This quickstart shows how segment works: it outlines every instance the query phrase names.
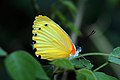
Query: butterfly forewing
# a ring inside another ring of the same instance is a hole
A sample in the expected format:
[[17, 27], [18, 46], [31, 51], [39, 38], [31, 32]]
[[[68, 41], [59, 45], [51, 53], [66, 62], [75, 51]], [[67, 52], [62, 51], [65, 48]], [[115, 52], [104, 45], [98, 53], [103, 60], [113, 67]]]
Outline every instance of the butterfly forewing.
[[52, 60], [56, 59], [69, 57], [72, 49], [72, 42], [68, 36], [60, 26], [58, 25], [53, 21], [47, 17], [45, 16], [40, 15], [38, 16], [37, 16], [34, 22], [33, 29], [32, 34], [33, 32], [33, 36], [32, 39], [37, 42], [33, 45], [36, 50], [35, 54], [38, 55], [42, 56], [40, 57], [44, 59]]

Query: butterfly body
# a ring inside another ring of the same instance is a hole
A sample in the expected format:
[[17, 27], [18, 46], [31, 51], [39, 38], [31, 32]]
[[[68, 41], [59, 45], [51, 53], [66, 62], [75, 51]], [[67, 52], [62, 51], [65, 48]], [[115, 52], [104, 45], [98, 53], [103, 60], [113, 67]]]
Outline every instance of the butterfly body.
[[44, 16], [40, 15], [36, 17], [34, 23], [32, 33], [33, 33], [33, 37], [32, 38], [34, 42], [33, 46], [36, 50], [35, 54], [37, 55], [35, 56], [39, 56], [40, 55], [42, 59], [53, 60], [63, 58], [67, 58], [71, 56], [69, 55], [75, 55], [76, 51], [76, 49], [74, 45], [69, 37], [65, 31], [57, 24], [49, 18], [46, 16]]

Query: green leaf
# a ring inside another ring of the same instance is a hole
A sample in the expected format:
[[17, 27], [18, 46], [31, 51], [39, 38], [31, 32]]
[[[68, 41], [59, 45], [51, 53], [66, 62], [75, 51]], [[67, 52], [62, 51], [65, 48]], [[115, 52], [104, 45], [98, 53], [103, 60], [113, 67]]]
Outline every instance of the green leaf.
[[75, 67], [76, 68], [83, 68], [92, 69], [93, 65], [91, 64], [89, 60], [85, 59], [71, 59], [71, 61]]
[[[81, 35], [81, 33], [73, 23], [74, 22], [67, 22], [67, 24], [66, 24], [69, 28], [69, 29], [75, 33], [77, 35]], [[64, 22], [64, 24], [65, 24], [65, 23]]]
[[95, 76], [96, 76], [97, 80], [119, 80], [117, 78], [110, 76], [102, 72], [94, 72]]
[[8, 72], [14, 80], [38, 80], [36, 79], [41, 80], [49, 80], [49, 79], [45, 73], [41, 65], [40, 66], [40, 62], [39, 64], [31, 55], [28, 55], [30, 54], [24, 51], [16, 51], [12, 53], [6, 58], [5, 63], [5, 65], [7, 69]]
[[92, 71], [87, 69], [79, 69], [81, 70], [77, 70], [76, 73], [76, 79], [79, 80], [97, 80], [97, 79]]
[[56, 10], [55, 14], [56, 12], [56, 16], [58, 16], [58, 17], [62, 23], [66, 22], [67, 20], [67, 18], [65, 16], [61, 11], [57, 10]]
[[7, 55], [7, 51], [6, 53], [1, 47], [0, 50], [0, 56], [6, 56]]
[[115, 63], [120, 65], [120, 47], [118, 47], [114, 49], [109, 56], [108, 60], [111, 62]]
[[58, 59], [53, 61], [50, 63], [58, 67], [68, 69], [74, 69], [74, 67], [72, 63], [67, 59]]
[[72, 1], [68, 0], [60, 0], [61, 4], [63, 4], [67, 9], [68, 7], [68, 9], [72, 15], [73, 16], [75, 17], [76, 11], [77, 13], [77, 8], [73, 3]]
[[74, 32], [76, 35], [81, 35], [81, 33], [73, 23], [74, 22], [72, 22], [68, 20], [67, 19], [67, 18], [61, 11], [57, 10], [56, 9], [53, 15], [52, 13], [52, 17], [51, 15], [52, 19], [56, 18], [54, 17], [57, 16], [62, 24], [64, 24], [64, 26], [70, 29], [70, 31]]

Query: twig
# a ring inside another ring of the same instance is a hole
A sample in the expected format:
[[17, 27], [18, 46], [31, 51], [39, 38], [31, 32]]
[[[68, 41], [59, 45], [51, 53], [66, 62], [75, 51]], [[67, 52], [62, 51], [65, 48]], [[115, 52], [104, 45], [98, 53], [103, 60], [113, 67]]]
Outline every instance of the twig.
[[95, 72], [104, 67], [109, 64], [107, 63], [109, 62], [106, 62], [94, 70], [93, 71]]
[[37, 0], [31, 0], [33, 7], [33, 8], [35, 12], [35, 13], [39, 14], [40, 12], [40, 8], [37, 2]]
[[[85, 4], [86, 0], [81, 0], [80, 5], [78, 8], [77, 15], [75, 19], [75, 23], [74, 23], [77, 29], [80, 29], [82, 21], [84, 9]], [[75, 43], [76, 45], [77, 39], [77, 35], [73, 32], [72, 31], [71, 38], [74, 44]]]

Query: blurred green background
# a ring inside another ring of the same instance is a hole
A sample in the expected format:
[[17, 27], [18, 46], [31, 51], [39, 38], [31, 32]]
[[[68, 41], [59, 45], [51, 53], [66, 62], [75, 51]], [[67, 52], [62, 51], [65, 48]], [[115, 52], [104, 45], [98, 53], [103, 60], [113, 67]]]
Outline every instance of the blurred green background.
[[[72, 39], [75, 44], [82, 47], [82, 51], [81, 54], [89, 52], [99, 52], [110, 53], [113, 49], [114, 48], [119, 46], [120, 44], [120, 36], [119, 38], [120, 32], [120, 0], [0, 0], [0, 47], [6, 51], [6, 52], [10, 53], [17, 50], [25, 50], [32, 54], [34, 57], [34, 54], [32, 48], [32, 27], [35, 15], [45, 15], [51, 18], [57, 23], [70, 35]], [[120, 80], [120, 73], [119, 66], [114, 64], [112, 64], [108, 66], [101, 70], [110, 75], [112, 75], [119, 78]], [[3, 61], [4, 57], [0, 57], [0, 80], [11, 80], [8, 78], [10, 78], [7, 74]], [[87, 57], [95, 66], [96, 67], [100, 65], [104, 62], [105, 58], [103, 57], [96, 57], [90, 56], [92, 57]], [[95, 33], [95, 34], [89, 37], [87, 37], [94, 29]]]

